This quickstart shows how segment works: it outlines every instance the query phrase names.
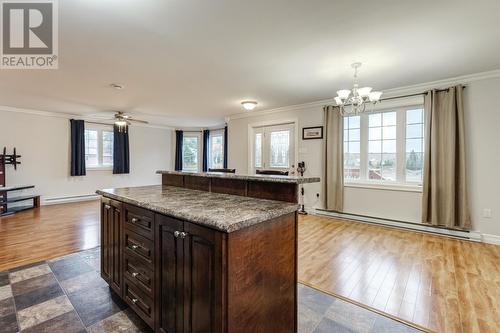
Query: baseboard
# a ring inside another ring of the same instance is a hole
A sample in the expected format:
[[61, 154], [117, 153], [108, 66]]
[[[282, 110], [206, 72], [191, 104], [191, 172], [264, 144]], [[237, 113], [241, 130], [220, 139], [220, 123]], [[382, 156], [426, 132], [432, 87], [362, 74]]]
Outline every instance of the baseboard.
[[[331, 212], [319, 209], [309, 211], [311, 214], [335, 217], [343, 219], [369, 223], [409, 230], [423, 232], [443, 236], [480, 242], [487, 242], [481, 233], [473, 231], [464, 231], [441, 228], [431, 226], [419, 225], [415, 223], [409, 223], [401, 221], [391, 220], [372, 217], [362, 216], [352, 214]], [[500, 238], [498, 236], [493, 236]]]
[[482, 234], [482, 241], [489, 244], [500, 245], [500, 236], [489, 234]]
[[101, 197], [100, 196], [96, 194], [88, 194], [90, 195], [85, 195], [65, 196], [61, 197], [43, 198], [41, 202], [42, 205], [52, 205], [65, 203], [78, 202], [97, 200]]

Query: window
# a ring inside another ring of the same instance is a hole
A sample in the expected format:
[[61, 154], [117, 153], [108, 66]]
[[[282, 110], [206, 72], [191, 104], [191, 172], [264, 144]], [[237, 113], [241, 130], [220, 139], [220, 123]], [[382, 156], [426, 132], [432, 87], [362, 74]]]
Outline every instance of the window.
[[254, 128], [253, 131], [253, 169], [268, 169], [287, 170], [294, 165], [294, 124], [286, 124], [284, 125], [279, 125]]
[[200, 133], [194, 133], [184, 132], [182, 149], [182, 153], [183, 171], [198, 172], [200, 168], [201, 152], [200, 145], [201, 141], [201, 137]]
[[85, 155], [86, 167], [91, 168], [105, 168], [112, 167], [113, 163], [113, 131], [103, 127], [92, 127], [85, 130]]
[[208, 154], [209, 153], [208, 159], [209, 163], [209, 168], [219, 169], [224, 167], [224, 132], [220, 130], [215, 131], [210, 131], [209, 144]]
[[401, 109], [383, 111], [344, 118], [344, 179], [346, 183], [359, 183], [418, 185], [422, 184], [422, 177], [424, 142], [424, 112], [421, 106]]

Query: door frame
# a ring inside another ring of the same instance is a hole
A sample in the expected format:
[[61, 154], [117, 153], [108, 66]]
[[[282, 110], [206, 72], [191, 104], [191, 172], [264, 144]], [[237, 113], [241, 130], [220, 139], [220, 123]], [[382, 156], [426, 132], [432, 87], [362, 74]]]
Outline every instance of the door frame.
[[254, 136], [256, 128], [272, 126], [287, 125], [292, 125], [294, 129], [294, 137], [293, 141], [294, 145], [293, 153], [294, 155], [292, 161], [293, 165], [297, 166], [298, 161], [299, 141], [299, 133], [298, 118], [287, 118], [283, 119], [269, 120], [251, 123], [248, 124], [248, 138], [247, 173], [250, 174], [255, 174], [254, 160], [255, 156], [254, 147]]

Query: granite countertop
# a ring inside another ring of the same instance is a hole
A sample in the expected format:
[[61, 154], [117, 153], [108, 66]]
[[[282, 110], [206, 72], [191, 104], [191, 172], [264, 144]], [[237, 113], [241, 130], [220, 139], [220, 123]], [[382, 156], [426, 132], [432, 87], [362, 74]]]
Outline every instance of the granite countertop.
[[147, 186], [97, 190], [96, 193], [106, 197], [148, 209], [156, 212], [192, 222], [228, 233], [236, 231], [298, 210], [298, 205], [286, 202], [253, 198], [233, 195], [215, 193], [163, 185]]
[[201, 177], [216, 178], [237, 179], [246, 180], [267, 182], [286, 183], [298, 184], [315, 183], [320, 182], [320, 177], [311, 177], [289, 176], [265, 175], [243, 175], [227, 173], [217, 172], [201, 172], [203, 173], [195, 172], [173, 171], [165, 171], [159, 170], [155, 173], [160, 174], [185, 175]]

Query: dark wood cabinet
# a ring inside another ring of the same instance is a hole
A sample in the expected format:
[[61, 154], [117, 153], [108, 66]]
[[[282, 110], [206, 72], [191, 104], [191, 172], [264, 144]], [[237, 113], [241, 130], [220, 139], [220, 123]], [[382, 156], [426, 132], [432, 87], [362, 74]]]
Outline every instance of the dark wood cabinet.
[[297, 221], [296, 213], [292, 213], [231, 233], [222, 232], [187, 221], [177, 219], [103, 197], [102, 202], [101, 275], [120, 296], [155, 332], [172, 333], [208, 333], [247, 332], [249, 327], [254, 332], [296, 332], [296, 243]]
[[201, 227], [189, 222], [184, 222], [157, 214], [158, 237], [157, 242], [157, 274], [158, 288], [160, 292], [157, 301], [157, 311], [158, 321], [157, 332], [204, 332], [222, 332], [222, 275], [221, 271], [222, 263], [221, 253], [223, 233], [207, 228]]
[[122, 223], [122, 203], [118, 201], [103, 198], [101, 205], [101, 275], [103, 279], [107, 281], [112, 289], [116, 292], [121, 295], [122, 279], [122, 256], [121, 245]]

